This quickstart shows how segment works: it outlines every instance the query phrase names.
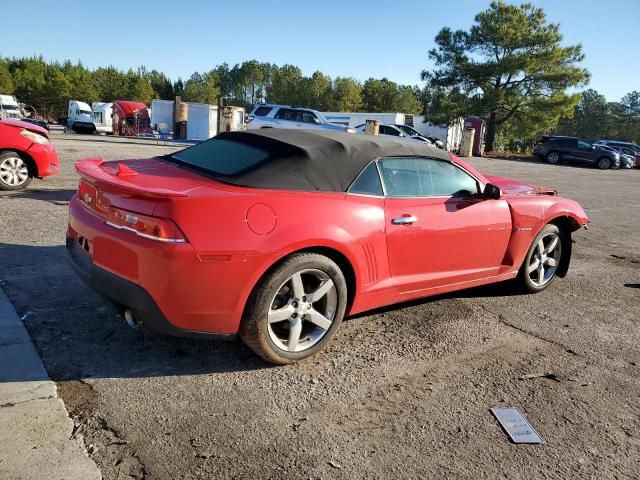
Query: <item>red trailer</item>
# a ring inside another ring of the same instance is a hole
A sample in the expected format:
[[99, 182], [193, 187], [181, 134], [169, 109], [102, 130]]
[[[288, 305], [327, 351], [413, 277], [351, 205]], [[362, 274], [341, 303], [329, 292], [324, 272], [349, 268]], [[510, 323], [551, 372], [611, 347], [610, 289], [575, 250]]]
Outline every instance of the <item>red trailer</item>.
[[121, 100], [115, 100], [113, 103], [113, 131], [115, 135], [126, 136], [145, 136], [152, 135], [152, 131], [149, 114], [146, 105], [140, 102]]

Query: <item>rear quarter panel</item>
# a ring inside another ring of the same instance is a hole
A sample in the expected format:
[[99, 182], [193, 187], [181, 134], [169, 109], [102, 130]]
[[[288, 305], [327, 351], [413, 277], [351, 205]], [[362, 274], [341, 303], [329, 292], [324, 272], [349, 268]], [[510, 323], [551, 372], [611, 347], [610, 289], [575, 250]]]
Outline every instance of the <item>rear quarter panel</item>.
[[[242, 308], [256, 283], [269, 268], [288, 255], [299, 250], [321, 247], [330, 248], [341, 253], [351, 263], [356, 279], [356, 296], [375, 289], [377, 284], [389, 277], [384, 222], [384, 199], [341, 193], [293, 192], [252, 189], [229, 186], [218, 188], [203, 188], [187, 199], [175, 199], [171, 201], [160, 201], [153, 215], [175, 219], [177, 223], [201, 258], [228, 256], [249, 262], [255, 267], [243, 281], [246, 285], [238, 301], [238, 308]], [[275, 225], [268, 233], [258, 234], [253, 231], [247, 214], [254, 205], [260, 205], [263, 212], [265, 204], [273, 213]]]

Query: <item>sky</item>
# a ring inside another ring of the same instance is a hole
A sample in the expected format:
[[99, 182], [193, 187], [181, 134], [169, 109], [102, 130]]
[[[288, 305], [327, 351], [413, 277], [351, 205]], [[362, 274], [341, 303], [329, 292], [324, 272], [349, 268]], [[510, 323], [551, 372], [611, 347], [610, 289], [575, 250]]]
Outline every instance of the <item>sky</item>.
[[[5, 57], [41, 55], [47, 60], [78, 60], [90, 68], [113, 65], [122, 69], [135, 68], [141, 65], [164, 72], [172, 79], [187, 78], [195, 71], [204, 72], [223, 62], [233, 65], [251, 59], [283, 65], [288, 63], [300, 67], [306, 76], [318, 70], [332, 77], [347, 76], [362, 80], [386, 77], [398, 83], [421, 85], [420, 72], [429, 66], [428, 52], [434, 45], [434, 39], [440, 28], [469, 29], [476, 13], [488, 7], [490, 0], [406, 0], [399, 2], [384, 0], [327, 0], [316, 2], [284, 0], [258, 1], [155, 0], [150, 2], [112, 0], [106, 1], [30, 0], [27, 11], [22, 2], [6, 1], [2, 8], [3, 25], [0, 31], [0, 55]], [[544, 9], [550, 22], [559, 23], [565, 44], [582, 44], [586, 57], [583, 64], [591, 73], [590, 87], [605, 95], [609, 101], [618, 100], [628, 92], [640, 89], [640, 61], [637, 50], [640, 27], [640, 0], [530, 0], [534, 4]]]

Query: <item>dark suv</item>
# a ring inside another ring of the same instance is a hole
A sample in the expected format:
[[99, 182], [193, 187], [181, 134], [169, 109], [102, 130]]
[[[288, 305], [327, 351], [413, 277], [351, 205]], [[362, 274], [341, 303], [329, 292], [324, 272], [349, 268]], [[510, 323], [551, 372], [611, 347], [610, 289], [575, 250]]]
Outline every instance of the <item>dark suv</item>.
[[601, 169], [620, 168], [620, 155], [611, 149], [603, 148], [599, 145], [595, 145], [575, 137], [550, 136], [546, 136], [534, 147], [533, 154], [539, 158], [544, 159], [551, 164], [557, 164], [561, 161], [588, 163], [596, 166]]

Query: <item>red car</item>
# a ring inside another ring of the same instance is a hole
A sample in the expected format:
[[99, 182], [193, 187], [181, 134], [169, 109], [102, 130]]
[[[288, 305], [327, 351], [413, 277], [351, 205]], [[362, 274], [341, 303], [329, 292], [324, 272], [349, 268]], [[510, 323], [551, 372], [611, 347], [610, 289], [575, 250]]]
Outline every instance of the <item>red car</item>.
[[8, 118], [0, 118], [0, 190], [19, 190], [27, 187], [34, 177], [39, 178], [53, 175], [59, 173], [59, 164], [55, 148], [50, 144], [48, 132], [44, 128], [30, 123]]
[[451, 154], [420, 143], [337, 132], [269, 129], [227, 133], [165, 157], [105, 162], [102, 158], [86, 158], [75, 163], [81, 178], [76, 196], [70, 202], [67, 248], [77, 273], [87, 284], [122, 307], [126, 321], [169, 334], [242, 338], [257, 354], [274, 363], [285, 364], [313, 355], [330, 342], [344, 316], [412, 299], [515, 278], [532, 293], [545, 289], [555, 277], [567, 274], [571, 252], [571, 233], [589, 222], [579, 203], [514, 180], [485, 176]]

